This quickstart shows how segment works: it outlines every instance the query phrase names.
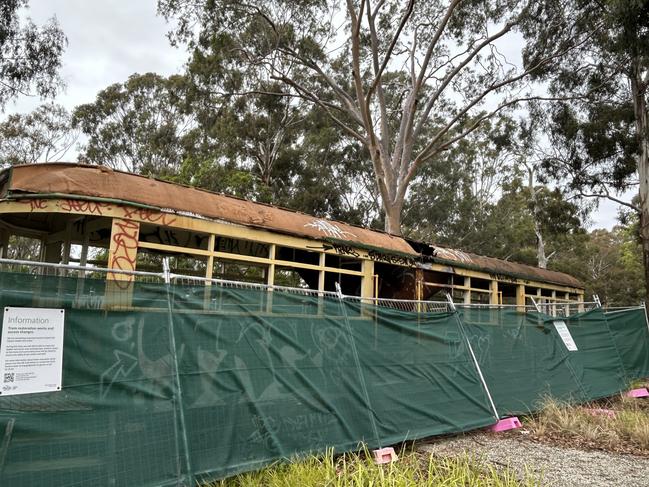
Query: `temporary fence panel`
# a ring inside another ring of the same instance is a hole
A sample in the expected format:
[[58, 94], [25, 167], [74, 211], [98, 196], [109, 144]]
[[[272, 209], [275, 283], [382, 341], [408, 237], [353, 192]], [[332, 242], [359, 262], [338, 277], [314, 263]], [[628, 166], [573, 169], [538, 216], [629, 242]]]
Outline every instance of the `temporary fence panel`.
[[649, 378], [649, 330], [644, 305], [643, 307], [620, 310], [605, 313], [606, 318], [618, 349], [627, 375], [627, 382], [631, 380]]
[[517, 312], [515, 308], [461, 308], [459, 312], [463, 322], [497, 409], [501, 416], [525, 413], [538, 408], [545, 395], [551, 395], [556, 398], [568, 400], [574, 397], [581, 397], [579, 385], [565, 357], [564, 345], [554, 332], [550, 325], [544, 322], [545, 314]]
[[65, 324], [62, 391], [0, 397], [0, 485], [22, 486], [143, 485], [188, 485], [253, 469], [279, 459], [335, 448], [339, 452], [365, 444], [371, 448], [438, 434], [457, 432], [493, 424], [497, 416], [536, 410], [545, 395], [579, 402], [613, 394], [625, 386], [625, 380], [649, 376], [649, 330], [640, 309], [604, 314], [598, 309], [560, 319], [535, 312], [521, 312], [515, 307], [461, 307], [457, 313], [443, 303], [377, 301], [306, 290], [210, 282], [205, 285], [169, 284], [104, 280], [77, 271], [77, 278], [47, 275], [48, 269], [35, 274], [0, 273], [0, 303], [3, 316], [5, 307], [64, 308]]
[[501, 415], [522, 414], [537, 410], [546, 397], [569, 401], [587, 401], [614, 394], [624, 388], [624, 374], [620, 356], [605, 318], [600, 309], [560, 318], [532, 312], [522, 313], [513, 308], [480, 309], [462, 308], [460, 313], [497, 409]]
[[[105, 281], [87, 279], [82, 283], [75, 279], [23, 274], [0, 274], [0, 302], [3, 312], [6, 306], [65, 308], [65, 324], [62, 391], [52, 393], [0, 396], [0, 432], [3, 436], [0, 457], [0, 485], [4, 486], [175, 485], [184, 474], [178, 459], [183, 458], [178, 432], [178, 407], [174, 400], [176, 391], [170, 372], [172, 351], [168, 333], [168, 313], [164, 308], [155, 312], [105, 311], [104, 306]], [[142, 307], [157, 308], [156, 300], [147, 300], [143, 296], [156, 296], [158, 291], [145, 284], [134, 283], [133, 292]], [[79, 295], [80, 284], [84, 286], [84, 295]]]
[[[571, 350], [565, 345], [563, 351], [582, 392], [582, 397], [576, 396], [578, 400], [589, 401], [613, 395], [625, 388], [625, 371], [619, 352], [605, 316], [601, 308], [596, 308], [586, 312], [558, 319], [546, 317], [546, 325], [554, 327], [553, 332], [562, 342], [571, 338], [574, 342], [576, 350]], [[560, 331], [562, 321], [566, 326], [571, 337], [561, 337]]]
[[185, 485], [256, 468], [275, 460], [334, 447], [338, 451], [353, 449], [362, 443], [375, 447], [433, 434], [464, 430], [491, 424], [496, 420], [453, 314], [443, 313], [418, 314], [310, 294], [216, 286], [177, 286], [137, 282], [115, 289], [115, 283], [96, 279], [0, 273], [1, 307], [46, 307], [66, 309], [62, 391], [58, 392], [0, 397], [0, 485]]
[[456, 314], [451, 312], [415, 313], [386, 308], [373, 309], [374, 320], [362, 319], [364, 305], [347, 303], [347, 316], [362, 316], [350, 321], [351, 328], [376, 420], [379, 438], [384, 445], [439, 434], [468, 430], [495, 423], [497, 418], [489, 403], [488, 396], [459, 327]]
[[[177, 286], [172, 288], [173, 316], [180, 364], [179, 371], [189, 457], [194, 475], [203, 481], [257, 468], [271, 461], [334, 447], [340, 451], [352, 449], [362, 442], [374, 443], [368, 407], [362, 391], [361, 373], [352, 355], [350, 339], [338, 302], [313, 296], [275, 292], [271, 296], [262, 290], [210, 287]], [[216, 309], [213, 313], [196, 312], [206, 293]]]

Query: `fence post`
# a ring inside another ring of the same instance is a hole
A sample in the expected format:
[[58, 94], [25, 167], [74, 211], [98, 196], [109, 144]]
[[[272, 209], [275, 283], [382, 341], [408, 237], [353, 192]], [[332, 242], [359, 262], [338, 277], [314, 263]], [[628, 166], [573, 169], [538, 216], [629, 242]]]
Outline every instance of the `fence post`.
[[354, 359], [354, 365], [356, 366], [358, 373], [360, 385], [363, 393], [370, 422], [378, 448], [382, 448], [382, 445], [375, 420], [372, 406], [365, 380], [353, 334], [352, 328], [348, 318], [347, 311], [344, 301], [345, 296], [343, 294], [340, 285], [337, 281], [335, 284], [337, 295], [347, 329], [351, 348]]
[[[187, 485], [193, 485], [196, 483], [192, 472], [189, 454], [189, 450], [182, 392], [182, 388], [179, 375], [179, 368], [173, 316], [171, 284], [171, 276], [169, 260], [166, 256], [163, 260], [163, 275], [167, 297], [167, 306], [170, 350], [172, 361], [171, 365], [175, 391], [174, 396], [174, 416], [178, 415], [174, 425], [177, 435], [179, 427], [182, 438], [182, 448], [184, 452], [185, 468], [187, 471], [188, 480]], [[180, 467], [178, 471], [179, 480], [182, 480]]]
[[648, 330], [649, 328], [649, 317], [647, 313], [647, 304], [644, 300], [641, 304], [641, 305], [643, 308], [645, 316], [645, 320], [647, 324]]
[[487, 384], [485, 380], [469, 339], [458, 312], [450, 294], [446, 292], [446, 297], [449, 304], [449, 308], [455, 316], [460, 331], [466, 343], [473, 362], [484, 390], [488, 399], [496, 420], [498, 421], [500, 417], [493, 400]]

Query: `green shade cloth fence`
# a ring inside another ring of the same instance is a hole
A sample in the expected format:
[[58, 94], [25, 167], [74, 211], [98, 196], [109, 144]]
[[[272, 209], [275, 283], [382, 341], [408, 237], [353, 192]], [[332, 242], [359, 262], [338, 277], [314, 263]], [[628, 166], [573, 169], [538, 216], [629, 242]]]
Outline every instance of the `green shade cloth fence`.
[[618, 310], [605, 313], [606, 318], [620, 354], [623, 366], [625, 370], [627, 382], [638, 379], [643, 379], [649, 377], [649, 330], [644, 307], [624, 310]]
[[[582, 401], [615, 393], [623, 387], [625, 378], [645, 376], [647, 330], [636, 313], [614, 315], [615, 325], [609, 328], [607, 316], [598, 310], [565, 319], [580, 350], [568, 353], [548, 316], [501, 309], [474, 309], [429, 313], [416, 313], [368, 305], [362, 301], [250, 288], [168, 285], [136, 282], [128, 293], [129, 307], [110, 307], [111, 290], [103, 279], [83, 279], [0, 272], [0, 306], [65, 308], [63, 388], [60, 392], [0, 397], [0, 485], [22, 486], [149, 485], [189, 485], [261, 467], [273, 460], [335, 448], [338, 452], [354, 449], [363, 443], [372, 448], [433, 435], [462, 431], [492, 425], [498, 415], [533, 409], [543, 393]], [[631, 321], [635, 331], [628, 334], [624, 322]]]
[[[612, 395], [624, 389], [626, 374], [617, 345], [620, 340], [615, 340], [604, 313], [599, 308], [565, 318], [556, 318], [538, 313], [519, 313], [513, 309], [495, 308], [487, 310], [470, 308], [459, 311], [499, 414], [503, 416], [527, 413], [539, 409], [544, 398], [550, 396], [559, 400], [583, 402]], [[555, 321], [565, 322], [578, 350], [569, 352], [554, 325]], [[649, 348], [644, 348], [645, 355]]]

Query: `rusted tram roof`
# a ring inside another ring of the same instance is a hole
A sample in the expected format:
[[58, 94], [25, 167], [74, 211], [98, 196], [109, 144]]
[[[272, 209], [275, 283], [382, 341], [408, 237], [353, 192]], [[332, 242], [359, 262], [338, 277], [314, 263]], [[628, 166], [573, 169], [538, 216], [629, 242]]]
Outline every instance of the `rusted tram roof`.
[[[114, 170], [101, 166], [60, 163], [44, 163], [12, 167], [0, 173], [0, 199], [81, 197], [130, 205], [140, 205], [191, 217], [208, 218], [251, 227], [319, 240], [334, 240], [390, 253], [407, 254], [416, 260], [421, 254], [405, 239], [387, 233], [311, 216], [299, 212], [133, 174]], [[492, 273], [542, 281], [578, 288], [583, 287], [577, 279], [569, 275], [530, 266], [438, 247], [428, 258], [445, 262], [459, 267], [480, 269]]]
[[572, 276], [561, 272], [544, 269], [533, 266], [475, 254], [457, 250], [440, 247], [435, 247], [435, 260], [439, 261], [445, 261], [455, 266], [469, 268], [481, 269], [490, 273], [493, 277], [498, 278], [501, 276], [513, 276], [526, 279], [559, 284], [570, 287], [583, 289], [583, 285], [579, 280]]

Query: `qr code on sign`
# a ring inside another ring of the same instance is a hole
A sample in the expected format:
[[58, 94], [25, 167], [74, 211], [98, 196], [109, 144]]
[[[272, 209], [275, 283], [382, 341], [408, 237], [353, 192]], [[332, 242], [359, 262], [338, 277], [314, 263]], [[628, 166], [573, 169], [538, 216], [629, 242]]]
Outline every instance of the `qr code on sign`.
[[15, 376], [13, 372], [11, 373], [5, 373], [4, 376], [4, 383], [9, 383], [9, 382], [13, 383], [15, 378]]

